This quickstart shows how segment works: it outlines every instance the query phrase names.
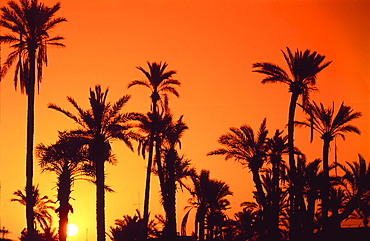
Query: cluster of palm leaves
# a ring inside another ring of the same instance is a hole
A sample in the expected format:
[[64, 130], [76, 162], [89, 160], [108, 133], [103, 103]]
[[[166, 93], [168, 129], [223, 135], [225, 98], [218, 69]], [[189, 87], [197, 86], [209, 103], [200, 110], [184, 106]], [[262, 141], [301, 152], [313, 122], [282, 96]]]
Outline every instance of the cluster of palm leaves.
[[[256, 133], [248, 124], [237, 128], [230, 128], [230, 132], [221, 136], [218, 142], [223, 146], [207, 155], [224, 155], [226, 159], [233, 159], [249, 169], [255, 186], [254, 201], [242, 202], [242, 210], [230, 218], [225, 213], [230, 204], [226, 197], [232, 194], [228, 185], [216, 179], [211, 179], [209, 171], [201, 170], [200, 174], [190, 165], [190, 161], [180, 154], [182, 136], [188, 127], [181, 116], [175, 120], [169, 107], [167, 93], [180, 97], [176, 87], [180, 86], [180, 82], [173, 78], [177, 71], [167, 71], [167, 63], [148, 62], [148, 69], [137, 67], [145, 76], [144, 80], [133, 80], [127, 87], [144, 86], [151, 90], [151, 104], [147, 114], [121, 112], [131, 96], [125, 94], [114, 103], [107, 101], [108, 89], [104, 90], [99, 84], [89, 91], [90, 109], [83, 110], [72, 97], [67, 97], [77, 113], [73, 113], [54, 104], [49, 104], [50, 108], [62, 113], [77, 124], [75, 129], [59, 133], [57, 142], [48, 146], [41, 143], [35, 148], [41, 170], [56, 173], [59, 208], [54, 208], [46, 196], [41, 198], [37, 188], [33, 185], [34, 121], [34, 104], [37, 84], [41, 83], [43, 66], [47, 63], [47, 45], [63, 46], [61, 36], [50, 37], [49, 32], [66, 18], [54, 16], [60, 8], [60, 3], [48, 7], [36, 0], [20, 0], [19, 4], [13, 1], [1, 8], [0, 26], [12, 32], [0, 36], [0, 43], [10, 44], [13, 49], [1, 69], [1, 78], [7, 73], [12, 64], [16, 64], [14, 79], [15, 87], [19, 86], [28, 95], [26, 174], [25, 194], [19, 190], [15, 194], [17, 198], [13, 199], [26, 206], [27, 228], [21, 234], [21, 240], [66, 240], [66, 228], [69, 213], [73, 211], [70, 201], [74, 181], [81, 179], [96, 183], [96, 203], [97, 241], [106, 240], [105, 221], [105, 192], [111, 190], [105, 182], [105, 163], [115, 163], [111, 142], [120, 139], [132, 152], [136, 142], [138, 152], [147, 162], [143, 217], [139, 212], [133, 217], [125, 215], [122, 220], [116, 220], [116, 227], [111, 227], [111, 240], [144, 240], [150, 237], [161, 236], [163, 240], [176, 240], [178, 236], [176, 214], [176, 192], [181, 188], [188, 190], [191, 196], [187, 210], [181, 224], [181, 234], [186, 236], [186, 229], [191, 210], [196, 210], [193, 237], [196, 240], [308, 240], [319, 238], [326, 240], [333, 238], [330, 234], [339, 230], [342, 221], [354, 217], [362, 219], [364, 226], [368, 226], [370, 216], [369, 193], [370, 167], [360, 154], [359, 161], [329, 164], [330, 143], [338, 136], [343, 137], [348, 133], [361, 133], [350, 122], [360, 117], [361, 113], [342, 103], [336, 113], [334, 105], [328, 108], [309, 99], [310, 92], [316, 89], [315, 85], [318, 73], [331, 64], [324, 61], [326, 57], [310, 50], [293, 52], [288, 48], [283, 54], [289, 68], [289, 72], [272, 63], [260, 62], [253, 64], [253, 71], [265, 75], [261, 83], [283, 83], [288, 85], [291, 96], [288, 119], [287, 135], [277, 129], [272, 137], [268, 137], [267, 122], [265, 118]], [[294, 144], [294, 131], [296, 126], [310, 127], [311, 133], [318, 132], [323, 142], [323, 158], [309, 162]], [[153, 222], [149, 221], [150, 187], [152, 172], [158, 177], [165, 216], [159, 219], [164, 228], [158, 231]], [[49, 211], [55, 209], [59, 216], [59, 230], [57, 238], [51, 228], [51, 217]], [[307, 120], [295, 121], [295, 110], [299, 105], [307, 115]], [[284, 161], [283, 155], [288, 155], [288, 163]], [[187, 176], [191, 183], [183, 181]], [[303, 104], [297, 104], [300, 98]]]
[[[247, 217], [249, 223], [244, 226], [245, 230], [238, 230], [236, 234], [241, 235], [241, 240], [336, 240], [336, 235], [340, 234], [341, 221], [348, 219], [353, 215], [363, 218], [364, 226], [368, 225], [370, 165], [360, 156], [358, 162], [346, 162], [346, 166], [336, 162], [330, 165], [328, 156], [331, 142], [338, 136], [344, 138], [347, 133], [360, 133], [358, 128], [349, 123], [360, 117], [361, 113], [342, 103], [337, 111], [334, 106], [326, 108], [323, 103], [318, 104], [314, 101], [310, 101], [309, 96], [310, 92], [316, 89], [315, 84], [318, 73], [328, 66], [330, 62], [323, 63], [325, 57], [309, 50], [302, 52], [298, 50], [294, 53], [288, 48], [283, 54], [290, 70], [290, 74], [277, 65], [270, 63], [257, 63], [253, 65], [254, 71], [266, 75], [261, 83], [274, 83], [279, 82], [288, 84], [291, 95], [291, 101], [289, 106], [288, 135], [284, 137], [283, 132], [277, 130], [272, 138], [267, 138], [266, 118], [262, 123], [256, 135], [250, 126], [244, 125], [239, 128], [230, 128], [230, 132], [220, 137], [219, 142], [223, 147], [209, 153], [209, 155], [224, 155], [226, 160], [233, 159], [250, 169], [255, 187], [255, 203], [246, 201], [244, 210], [236, 215], [236, 218]], [[305, 156], [294, 144], [294, 126], [305, 126], [311, 128], [311, 141], [314, 132], [320, 133], [323, 144], [322, 160], [318, 159], [307, 163]], [[294, 115], [299, 97], [303, 100], [300, 106], [307, 115], [307, 119], [303, 121], [296, 121]], [[283, 161], [282, 154], [288, 154], [289, 166]], [[337, 167], [341, 170], [342, 175], [338, 175]], [[335, 168], [335, 176], [330, 174]]]

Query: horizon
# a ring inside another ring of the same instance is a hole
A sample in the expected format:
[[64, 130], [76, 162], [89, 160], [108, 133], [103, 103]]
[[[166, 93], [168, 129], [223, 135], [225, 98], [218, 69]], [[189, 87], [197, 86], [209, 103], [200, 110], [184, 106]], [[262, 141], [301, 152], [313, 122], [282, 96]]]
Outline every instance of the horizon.
[[[178, 89], [181, 98], [170, 96], [169, 104], [176, 120], [181, 114], [189, 127], [182, 139], [181, 153], [191, 160], [198, 172], [202, 169], [209, 169], [211, 177], [226, 182], [234, 193], [230, 199], [231, 209], [227, 212], [230, 217], [240, 209], [240, 202], [252, 201], [253, 182], [249, 170], [232, 161], [225, 161], [223, 156], [205, 156], [221, 146], [216, 141], [232, 127], [239, 127], [246, 123], [256, 131], [263, 119], [267, 116], [267, 128], [271, 137], [276, 129], [286, 130], [290, 95], [287, 86], [276, 84], [262, 84], [263, 75], [252, 72], [252, 64], [256, 62], [271, 62], [288, 69], [281, 51], [288, 47], [293, 51], [310, 49], [326, 56], [325, 61], [334, 61], [318, 75], [316, 87], [320, 90], [311, 94], [311, 99], [330, 107], [334, 100], [336, 110], [343, 101], [357, 111], [362, 112], [362, 117], [351, 123], [361, 129], [361, 135], [349, 133], [344, 140], [337, 138], [338, 162], [356, 161], [359, 153], [370, 163], [370, 69], [369, 18], [370, 5], [365, 1], [337, 1], [325, 0], [299, 1], [290, 0], [274, 1], [245, 1], [241, 0], [223, 1], [183, 1], [115, 0], [105, 4], [99, 1], [61, 1], [61, 8], [56, 15], [66, 17], [68, 22], [59, 24], [52, 34], [64, 36], [66, 48], [48, 48], [49, 65], [44, 68], [43, 79], [35, 103], [35, 146], [40, 143], [48, 145], [57, 141], [57, 131], [74, 129], [77, 125], [60, 113], [46, 108], [49, 102], [74, 112], [73, 106], [68, 103], [66, 97], [72, 96], [84, 109], [88, 108], [88, 92], [97, 84], [109, 89], [107, 100], [111, 102], [126, 94], [132, 95], [123, 111], [148, 112], [150, 105], [149, 90], [139, 87], [126, 88], [129, 82], [146, 77], [135, 66], [147, 68], [146, 61], [168, 62], [167, 70], [176, 70], [178, 74], [173, 76], [183, 84]], [[4, 226], [12, 232], [7, 237], [15, 240], [26, 225], [24, 207], [10, 201], [15, 191], [24, 189], [25, 184], [26, 96], [13, 89], [13, 66], [0, 83], [0, 188], [0, 226]], [[106, 165], [107, 182], [116, 192], [106, 194], [106, 230], [125, 214], [133, 215], [138, 207], [142, 210], [143, 202], [146, 162], [137, 153], [133, 153], [120, 142], [115, 142], [112, 147], [118, 161], [116, 166]], [[77, 225], [80, 232], [67, 240], [95, 239], [96, 234], [95, 225], [95, 186], [78, 180], [74, 187], [72, 204], [76, 212], [69, 216], [70, 222]], [[317, 134], [310, 145], [310, 131], [306, 128], [296, 128], [296, 144], [307, 156], [308, 162], [322, 157], [322, 142]], [[39, 184], [41, 194], [56, 200], [55, 174], [41, 172], [34, 157], [34, 185]], [[152, 215], [164, 212], [159, 202], [158, 176], [152, 175], [150, 208]], [[177, 220], [179, 225], [190, 194], [179, 191], [177, 197]], [[1, 58], [3, 62], [9, 52], [8, 45], [2, 45]], [[296, 120], [303, 120], [305, 114], [297, 107]], [[329, 157], [330, 162], [334, 160], [334, 142]], [[40, 1], [49, 6], [58, 2], [52, 0]], [[57, 217], [54, 213], [53, 226], [57, 227]], [[194, 225], [188, 224], [188, 233]], [[0, 0], [1, 6], [8, 2]]]

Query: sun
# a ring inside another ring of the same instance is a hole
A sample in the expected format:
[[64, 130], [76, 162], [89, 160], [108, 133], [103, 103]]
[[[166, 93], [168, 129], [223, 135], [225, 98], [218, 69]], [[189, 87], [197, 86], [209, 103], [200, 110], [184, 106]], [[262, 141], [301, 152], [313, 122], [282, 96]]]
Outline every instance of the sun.
[[76, 224], [72, 223], [68, 223], [67, 228], [67, 236], [75, 236], [78, 232], [78, 228]]

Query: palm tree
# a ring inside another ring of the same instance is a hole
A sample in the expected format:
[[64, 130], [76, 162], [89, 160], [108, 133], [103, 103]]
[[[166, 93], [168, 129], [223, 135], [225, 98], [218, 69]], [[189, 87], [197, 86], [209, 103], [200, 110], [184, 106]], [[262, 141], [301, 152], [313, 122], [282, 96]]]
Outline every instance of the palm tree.
[[306, 240], [313, 240], [312, 234], [314, 233], [315, 212], [319, 209], [316, 206], [317, 199], [319, 199], [322, 188], [323, 178], [323, 173], [319, 170], [321, 161], [320, 159], [316, 159], [311, 162], [307, 162], [306, 158], [303, 154], [298, 157], [298, 170], [297, 182], [300, 189], [299, 189], [302, 194], [306, 199], [305, 202], [308, 206], [304, 209], [303, 216], [301, 216], [304, 226], [304, 230], [306, 234]]
[[[166, 71], [168, 65], [165, 61], [162, 65], [162, 63], [152, 62], [154, 63], [147, 62], [148, 68], [149, 66], [149, 71], [146, 71], [142, 66], [136, 67], [146, 76], [147, 80], [135, 80], [131, 82], [128, 86], [128, 88], [137, 85], [145, 86], [152, 91], [151, 96], [151, 112], [152, 124], [149, 137], [149, 148], [148, 163], [146, 177], [146, 182], [144, 202], [144, 222], [145, 226], [148, 222], [149, 212], [149, 197], [150, 187], [151, 171], [153, 159], [153, 154], [154, 142], [156, 139], [156, 150], [158, 151], [160, 146], [159, 139], [157, 136], [156, 128], [159, 110], [158, 107], [158, 103], [161, 99], [161, 95], [165, 95], [170, 92], [179, 98], [179, 94], [174, 86], [180, 86], [181, 83], [177, 80], [173, 79], [172, 76], [177, 73], [174, 70]], [[160, 154], [156, 152], [157, 158], [157, 163], [161, 162], [160, 161]]]
[[269, 194], [271, 201], [271, 215], [270, 213], [271, 221], [271, 239], [275, 240], [279, 240], [279, 223], [280, 201], [282, 192], [282, 188], [280, 184], [284, 181], [284, 175], [282, 175], [286, 169], [283, 165], [284, 163], [282, 156], [288, 152], [288, 144], [287, 142], [288, 138], [286, 135], [282, 136], [283, 131], [276, 130], [276, 131], [273, 137], [268, 139], [267, 143], [268, 149], [268, 155], [270, 162], [272, 166], [272, 187]]
[[184, 160], [178, 155], [177, 146], [181, 147], [180, 139], [183, 135], [184, 131], [188, 129], [187, 125], [182, 121], [183, 115], [174, 123], [172, 115], [167, 109], [164, 119], [163, 128], [161, 131], [161, 141], [161, 149], [160, 153], [163, 153], [163, 160], [162, 173], [159, 172], [160, 168], [158, 168], [158, 175], [163, 176], [160, 178], [162, 189], [162, 195], [167, 218], [166, 233], [165, 235], [168, 235], [168, 239], [173, 240], [177, 237], [176, 225], [176, 181], [181, 182], [181, 178], [186, 177], [187, 173], [186, 164], [184, 167]]
[[331, 222], [339, 223], [353, 213], [354, 210], [361, 208], [362, 202], [366, 202], [366, 200], [369, 200], [370, 194], [370, 166], [362, 156], [358, 155], [360, 160], [352, 162], [346, 162], [346, 166], [339, 163], [337, 165], [343, 170], [345, 174], [342, 178], [342, 183], [349, 199], [343, 211], [338, 215], [336, 215], [336, 220], [332, 217], [328, 220]]
[[59, 140], [54, 144], [47, 146], [40, 144], [37, 147], [37, 155], [40, 160], [39, 164], [43, 172], [46, 171], [54, 172], [57, 174], [58, 178], [57, 184], [58, 200], [60, 204], [58, 209], [55, 211], [59, 213], [59, 239], [62, 241], [66, 241], [67, 235], [68, 213], [74, 211], [69, 201], [71, 197], [72, 187], [76, 179], [81, 178], [84, 173], [84, 165], [87, 161], [88, 155], [87, 157], [86, 147], [84, 150], [83, 142], [79, 139], [74, 137], [68, 133], [64, 132], [59, 132]]
[[263, 209], [267, 209], [266, 197], [262, 185], [259, 173], [259, 171], [263, 164], [266, 160], [267, 156], [267, 137], [268, 131], [266, 128], [266, 117], [262, 123], [256, 136], [251, 126], [244, 125], [239, 128], [230, 127], [230, 132], [221, 136], [218, 141], [225, 148], [220, 148], [207, 154], [208, 155], [224, 155], [226, 160], [233, 159], [240, 163], [244, 166], [248, 166], [252, 173], [254, 182], [257, 190], [258, 201], [262, 204]]
[[190, 206], [186, 206], [187, 211], [183, 218], [181, 226], [181, 231], [182, 235], [186, 235], [186, 225], [191, 210], [196, 208], [195, 229], [195, 234], [200, 241], [205, 240], [205, 229], [207, 226], [207, 240], [213, 240], [215, 235], [215, 231], [220, 224], [220, 222], [215, 222], [214, 217], [224, 217], [224, 211], [228, 209], [230, 204], [226, 197], [233, 194], [230, 190], [229, 185], [222, 181], [214, 179], [210, 179], [210, 172], [207, 170], [201, 170], [200, 176], [196, 172], [194, 168], [191, 177], [193, 186], [190, 190], [192, 197], [189, 201]]
[[18, 202], [23, 205], [27, 206], [27, 202], [31, 201], [31, 203], [33, 206], [35, 219], [33, 225], [34, 229], [37, 229], [37, 224], [41, 229], [45, 229], [52, 221], [52, 217], [50, 213], [49, 214], [49, 210], [55, 210], [55, 209], [52, 205], [54, 202], [49, 199], [48, 196], [41, 196], [39, 192], [38, 186], [33, 186], [32, 189], [32, 199], [27, 198], [25, 194], [20, 190], [17, 190], [17, 191], [13, 193], [16, 197], [11, 199], [12, 202]]
[[[254, 72], [265, 74], [266, 76], [262, 81], [262, 83], [286, 83], [289, 87], [289, 92], [291, 92], [291, 98], [289, 107], [288, 122], [288, 134], [289, 156], [290, 176], [293, 186], [295, 182], [297, 169], [294, 157], [294, 120], [296, 105], [299, 97], [301, 97], [303, 105], [305, 106], [309, 99], [309, 95], [311, 91], [316, 90], [315, 86], [317, 75], [320, 71], [327, 67], [331, 62], [323, 63], [325, 56], [318, 54], [307, 49], [303, 52], [298, 50], [293, 54], [287, 46], [287, 52], [282, 51], [289, 68], [290, 75], [278, 65], [266, 62], [258, 62], [253, 64]], [[298, 204], [293, 200], [295, 199], [294, 188], [292, 188], [291, 198], [292, 210], [291, 209], [293, 219], [291, 221], [293, 225], [297, 224], [297, 220], [294, 220], [294, 214]], [[292, 227], [291, 230], [293, 241], [299, 237], [295, 237], [298, 226], [296, 227]]]
[[[111, 235], [109, 235], [110, 239], [113, 241], [132, 241], [139, 240], [140, 234], [142, 230], [142, 222], [144, 221], [139, 210], [136, 210], [136, 214], [133, 216], [127, 215], [123, 215], [123, 219], [116, 219], [115, 222], [115, 227], [110, 226], [110, 231]], [[156, 237], [158, 236], [158, 232], [155, 221], [151, 220], [147, 228], [147, 235], [151, 237]]]
[[135, 137], [134, 133], [130, 130], [132, 126], [130, 122], [140, 115], [136, 113], [121, 113], [121, 110], [130, 98], [129, 94], [122, 96], [113, 106], [110, 102], [106, 103], [106, 98], [109, 90], [102, 91], [100, 85], [96, 85], [94, 90], [90, 89], [90, 104], [91, 108], [87, 110], [82, 109], [73, 98], [68, 97], [68, 101], [74, 106], [79, 115], [75, 115], [70, 112], [59, 107], [54, 104], [49, 104], [49, 108], [56, 110], [64, 114], [73, 120], [78, 124], [79, 129], [71, 132], [73, 134], [84, 140], [87, 147], [89, 158], [93, 166], [97, 185], [96, 194], [97, 228], [98, 240], [101, 241], [105, 240], [105, 174], [104, 163], [113, 161], [111, 153], [111, 141], [115, 139], [121, 140], [133, 151], [131, 140]]
[[[53, 7], [48, 7], [36, 0], [21, 0], [19, 5], [14, 1], [9, 1], [7, 6], [1, 7], [1, 13], [0, 26], [11, 31], [12, 33], [0, 36], [0, 43], [10, 44], [10, 47], [14, 49], [8, 56], [6, 61], [1, 69], [0, 78], [4, 76], [13, 63], [17, 60], [15, 71], [14, 80], [15, 88], [19, 83], [22, 94], [25, 91], [28, 97], [27, 116], [27, 143], [26, 166], [26, 196], [32, 197], [33, 161], [34, 114], [35, 88], [36, 80], [38, 84], [42, 81], [43, 65], [47, 65], [47, 46], [65, 46], [60, 42], [64, 38], [60, 36], [50, 37], [50, 32], [56, 25], [67, 20], [62, 17], [55, 17], [55, 13], [60, 9], [60, 3], [55, 4]], [[33, 225], [33, 212], [31, 202], [27, 203], [26, 210], [27, 228], [30, 233], [34, 234]]]
[[[323, 165], [324, 183], [322, 197], [322, 208], [323, 206], [322, 215], [325, 228], [328, 215], [329, 203], [329, 191], [330, 187], [329, 172], [329, 162], [328, 157], [329, 153], [330, 143], [336, 136], [345, 137], [343, 134], [353, 132], [359, 134], [361, 133], [358, 128], [347, 123], [351, 122], [351, 121], [358, 118], [362, 115], [361, 112], [356, 112], [349, 106], [347, 106], [342, 103], [337, 113], [335, 115], [334, 102], [332, 108], [325, 108], [323, 104], [318, 105], [313, 100], [312, 104], [306, 105], [304, 109], [308, 116], [307, 120], [304, 122], [297, 122], [297, 126], [298, 125], [309, 127], [313, 130], [317, 131], [321, 135], [321, 139], [323, 139]], [[311, 140], [312, 142], [312, 135]]]

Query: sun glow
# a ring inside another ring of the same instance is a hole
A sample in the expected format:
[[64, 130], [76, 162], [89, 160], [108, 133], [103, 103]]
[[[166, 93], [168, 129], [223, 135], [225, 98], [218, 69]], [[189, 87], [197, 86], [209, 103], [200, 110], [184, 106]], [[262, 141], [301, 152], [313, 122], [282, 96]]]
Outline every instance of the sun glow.
[[67, 236], [75, 236], [78, 232], [78, 228], [76, 224], [72, 223], [68, 223], [67, 228]]

